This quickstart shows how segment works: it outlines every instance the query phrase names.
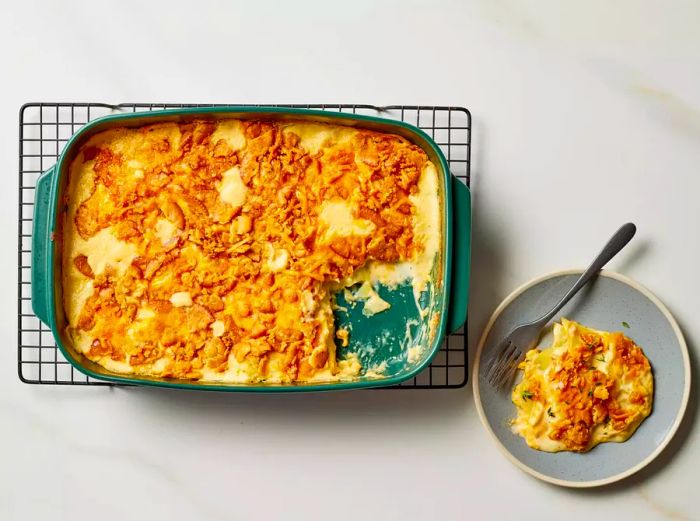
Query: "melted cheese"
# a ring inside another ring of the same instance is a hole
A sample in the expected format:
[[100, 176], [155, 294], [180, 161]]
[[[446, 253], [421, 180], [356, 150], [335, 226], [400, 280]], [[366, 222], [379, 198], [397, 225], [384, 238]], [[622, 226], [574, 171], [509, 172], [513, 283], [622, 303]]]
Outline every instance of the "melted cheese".
[[241, 207], [245, 201], [248, 190], [246, 186], [243, 182], [240, 175], [240, 170], [238, 167], [234, 167], [224, 172], [222, 182], [219, 189], [221, 200], [235, 207]]
[[350, 353], [343, 359], [338, 361], [337, 366], [337, 371], [335, 375], [328, 370], [327, 369], [316, 372], [310, 382], [320, 382], [336, 380], [343, 381], [350, 381], [355, 379], [362, 369], [362, 366], [359, 359], [355, 353]]
[[76, 249], [77, 253], [85, 255], [90, 266], [95, 275], [102, 275], [108, 267], [113, 268], [119, 274], [123, 273], [137, 255], [137, 250], [135, 245], [120, 240], [114, 237], [114, 236], [109, 228], [105, 228], [86, 241], [83, 241]]
[[346, 237], [354, 235], [361, 236], [369, 235], [375, 228], [375, 226], [370, 220], [354, 218], [352, 209], [346, 201], [340, 200], [327, 201], [322, 205], [319, 219], [326, 228], [324, 236], [324, 241], [336, 237]]
[[282, 248], [276, 250], [269, 242], [266, 246], [268, 254], [267, 259], [267, 267], [270, 271], [274, 272], [278, 272], [286, 268], [288, 263], [289, 258], [289, 254], [287, 250]]
[[223, 120], [218, 123], [215, 130], [210, 138], [211, 142], [216, 144], [220, 140], [222, 140], [231, 148], [236, 151], [243, 149], [246, 144], [246, 139], [242, 123], [240, 121], [233, 119], [229, 119], [227, 120]]
[[379, 378], [383, 377], [387, 369], [387, 361], [382, 361], [382, 362], [370, 368], [366, 371], [365, 376], [371, 378]]
[[94, 292], [93, 280], [85, 280], [85, 277], [73, 268], [64, 273], [64, 286], [71, 291], [69, 298], [65, 298], [65, 305], [67, 318], [70, 323], [77, 323], [82, 310], [86, 302]]
[[532, 349], [520, 366], [524, 371], [523, 379], [513, 390], [512, 399], [519, 413], [513, 423], [513, 430], [522, 436], [530, 447], [547, 452], [569, 451], [586, 452], [602, 442], [623, 442], [633, 434], [639, 425], [651, 413], [653, 394], [653, 377], [649, 363], [639, 347], [621, 333], [611, 333], [593, 330], [564, 319], [554, 326], [554, 340], [552, 346], [544, 350]]
[[216, 337], [222, 337], [226, 330], [224, 322], [220, 320], [217, 320], [212, 323], [211, 327], [213, 336]]
[[192, 301], [191, 296], [189, 292], [176, 292], [171, 296], [169, 300], [173, 306], [178, 307], [184, 307], [192, 305]]
[[165, 219], [159, 219], [156, 223], [156, 233], [161, 242], [161, 244], [165, 245], [169, 244], [172, 239], [176, 237], [178, 230], [177, 226], [169, 221]]
[[361, 284], [361, 286], [354, 293], [347, 289], [344, 292], [344, 299], [349, 302], [364, 301], [363, 312], [364, 316], [371, 316], [386, 310], [390, 308], [390, 304], [381, 298], [372, 286], [370, 282], [366, 281]]
[[356, 131], [347, 127], [337, 127], [320, 124], [306, 123], [293, 123], [285, 125], [284, 129], [285, 133], [290, 133], [296, 135], [299, 139], [299, 145], [312, 154], [317, 154], [322, 151], [331, 143], [336, 143], [341, 144], [350, 141], [356, 133]]
[[420, 293], [425, 290], [427, 284], [432, 278], [432, 272], [434, 264], [440, 245], [440, 215], [437, 171], [432, 163], [427, 163], [422, 172], [418, 185], [417, 193], [408, 197], [417, 209], [413, 215], [414, 233], [415, 240], [424, 247], [411, 262], [414, 289], [417, 298]]
[[137, 312], [136, 319], [140, 321], [146, 321], [156, 316], [155, 312], [150, 308], [146, 307], [141, 307]]

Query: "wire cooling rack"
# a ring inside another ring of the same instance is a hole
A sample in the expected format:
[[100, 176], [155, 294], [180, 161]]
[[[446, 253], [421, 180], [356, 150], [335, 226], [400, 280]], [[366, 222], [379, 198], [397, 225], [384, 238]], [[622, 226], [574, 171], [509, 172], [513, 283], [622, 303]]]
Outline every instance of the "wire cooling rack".
[[[18, 249], [18, 374], [23, 382], [35, 384], [84, 385], [113, 385], [86, 376], [74, 368], [63, 356], [56, 346], [51, 331], [33, 313], [31, 305], [31, 239], [33, 219], [35, 184], [40, 174], [54, 164], [68, 139], [82, 126], [93, 119], [113, 113], [146, 111], [175, 108], [213, 106], [200, 104], [157, 104], [145, 103], [112, 105], [99, 103], [28, 103], [21, 108], [19, 130], [19, 204]], [[262, 105], [320, 109], [339, 112], [348, 112], [396, 119], [416, 125], [432, 136], [447, 157], [451, 172], [469, 186], [470, 181], [471, 117], [467, 109], [459, 107], [394, 105], [383, 107], [353, 104], [312, 104], [308, 105]], [[395, 388], [456, 388], [464, 386], [467, 380], [466, 324], [460, 331], [447, 337], [431, 365], [414, 378]]]

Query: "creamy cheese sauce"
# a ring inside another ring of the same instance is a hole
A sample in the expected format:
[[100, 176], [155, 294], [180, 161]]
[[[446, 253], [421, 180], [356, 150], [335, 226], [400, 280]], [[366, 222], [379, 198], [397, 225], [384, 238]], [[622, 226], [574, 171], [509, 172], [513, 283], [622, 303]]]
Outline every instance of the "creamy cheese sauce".
[[283, 248], [275, 249], [269, 242], [266, 246], [267, 252], [267, 267], [270, 271], [274, 272], [278, 272], [286, 268], [289, 260], [289, 254], [287, 250]]
[[350, 289], [344, 289], [344, 297], [347, 302], [364, 301], [363, 312], [364, 316], [371, 316], [386, 310], [390, 308], [390, 304], [381, 298], [372, 286], [370, 282], [366, 281], [353, 293]]
[[95, 275], [100, 275], [104, 273], [107, 267], [113, 268], [118, 273], [123, 273], [129, 266], [138, 253], [135, 245], [116, 239], [109, 228], [105, 228], [86, 241], [81, 241], [75, 251], [87, 257], [87, 261]]
[[156, 223], [156, 232], [162, 244], [165, 245], [169, 243], [177, 234], [178, 230], [177, 226], [166, 219], [159, 219]]
[[234, 119], [229, 119], [218, 122], [217, 127], [211, 137], [211, 142], [216, 143], [220, 140], [222, 140], [228, 144], [233, 150], [240, 150], [244, 148], [246, 144], [246, 139], [241, 122]]
[[334, 237], [363, 236], [370, 235], [376, 226], [370, 221], [353, 217], [353, 210], [350, 206], [347, 201], [341, 200], [325, 202], [322, 206], [319, 216], [319, 220], [325, 225], [325, 229], [324, 239], [329, 239]]
[[[71, 244], [74, 255], [85, 255], [88, 263], [93, 272], [97, 275], [103, 274], [106, 268], [110, 267], [120, 273], [124, 271], [136, 256], [136, 249], [134, 245], [123, 242], [114, 237], [109, 228], [105, 228], [86, 241], [79, 235], [73, 222], [77, 207], [91, 195], [93, 179], [92, 168], [92, 161], [88, 162], [83, 166], [81, 160], [75, 159], [70, 168], [72, 172], [81, 167], [86, 172], [82, 176], [70, 175], [69, 193], [74, 194], [69, 203], [67, 213], [69, 225], [64, 227], [63, 233], [65, 242]], [[69, 322], [77, 321], [84, 304], [93, 293], [94, 287], [93, 281], [82, 274], [71, 259], [63, 258], [64, 289], [67, 293], [65, 300], [66, 313]]]
[[438, 176], [434, 165], [428, 162], [420, 178], [418, 186], [419, 190], [416, 194], [409, 197], [416, 208], [413, 220], [414, 232], [414, 240], [423, 245], [423, 249], [412, 262], [413, 270], [412, 276], [414, 289], [417, 297], [426, 287], [427, 283], [431, 280], [433, 267], [439, 250], [441, 233], [440, 222], [440, 211], [438, 191]]
[[219, 190], [221, 199], [232, 206], [237, 207], [242, 206], [245, 200], [248, 189], [241, 179], [239, 167], [234, 167], [224, 173], [222, 182]]
[[313, 154], [319, 153], [324, 146], [330, 142], [340, 143], [349, 142], [356, 133], [356, 131], [352, 129], [344, 127], [327, 127], [329, 126], [310, 123], [293, 123], [284, 126], [284, 131], [293, 133], [299, 137], [300, 141], [300, 145]]

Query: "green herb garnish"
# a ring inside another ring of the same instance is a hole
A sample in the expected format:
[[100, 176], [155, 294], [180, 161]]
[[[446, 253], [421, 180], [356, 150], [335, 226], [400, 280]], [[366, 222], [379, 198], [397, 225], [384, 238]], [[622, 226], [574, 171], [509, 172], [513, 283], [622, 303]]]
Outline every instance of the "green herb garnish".
[[522, 400], [529, 400], [533, 398], [533, 393], [527, 390], [526, 390], [521, 393]]
[[621, 323], [623, 327], [628, 328], [629, 330], [630, 326], [629, 323], [625, 322], [627, 321], [622, 321]]
[[589, 337], [587, 336], [583, 338], [584, 345], [590, 350], [592, 350], [599, 345], [600, 339], [596, 337]]
[[588, 397], [592, 397], [593, 395], [593, 391], [588, 391]]
[[547, 409], [547, 413], [549, 417], [555, 417], [554, 413], [552, 412], [551, 407]]
[[595, 358], [595, 360], [600, 362], [603, 363], [605, 362], [605, 357], [604, 355], [600, 355], [600, 356]]

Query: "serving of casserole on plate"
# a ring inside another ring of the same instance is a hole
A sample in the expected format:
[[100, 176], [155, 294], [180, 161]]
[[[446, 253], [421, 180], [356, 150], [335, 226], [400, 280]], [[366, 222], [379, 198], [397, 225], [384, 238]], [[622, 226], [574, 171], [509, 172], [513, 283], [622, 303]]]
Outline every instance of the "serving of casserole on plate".
[[307, 388], [330, 388], [347, 384], [388, 384], [408, 378], [430, 362], [447, 329], [463, 323], [464, 293], [449, 306], [451, 261], [451, 180], [438, 148], [414, 138], [397, 124], [358, 126], [356, 120], [308, 118], [308, 111], [283, 110], [284, 114], [217, 110], [216, 117], [198, 112], [187, 118], [172, 111], [99, 124], [67, 147], [55, 170], [42, 178], [50, 193], [47, 230], [53, 234], [35, 268], [45, 267], [46, 295], [33, 293], [33, 304], [53, 329], [58, 345], [80, 369], [114, 381], [251, 388], [283, 387], [303, 382]]
[[643, 420], [651, 414], [653, 399], [653, 375], [651, 366], [642, 349], [623, 333], [594, 330], [562, 317], [561, 323], [554, 324], [552, 345], [543, 349], [533, 349], [527, 352], [519, 367], [523, 370], [523, 378], [512, 390], [512, 400], [518, 411], [517, 417], [513, 420], [513, 430], [522, 436], [530, 447], [547, 452], [569, 451], [586, 452], [603, 442], [624, 442], [632, 436]]
[[520, 366], [522, 371], [511, 392], [500, 392], [488, 384], [487, 371], [500, 339], [525, 317], [552, 307], [580, 276], [582, 270], [571, 270], [546, 275], [525, 284], [511, 293], [493, 313], [481, 337], [474, 361], [473, 389], [477, 413], [490, 436], [508, 459], [525, 472], [550, 483], [571, 487], [596, 487], [624, 479], [650, 464], [670, 442], [680, 425], [688, 404], [691, 376], [688, 348], [680, 328], [669, 311], [659, 299], [638, 283], [619, 273], [603, 270], [582, 294], [575, 296], [560, 312], [553, 327], [545, 331], [538, 348], [528, 351]]

